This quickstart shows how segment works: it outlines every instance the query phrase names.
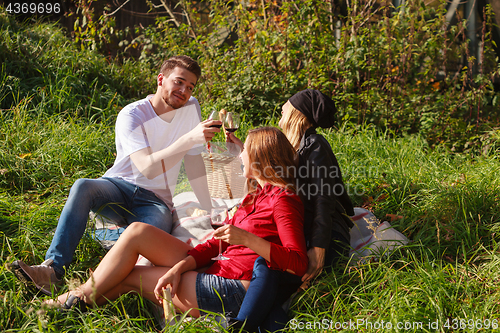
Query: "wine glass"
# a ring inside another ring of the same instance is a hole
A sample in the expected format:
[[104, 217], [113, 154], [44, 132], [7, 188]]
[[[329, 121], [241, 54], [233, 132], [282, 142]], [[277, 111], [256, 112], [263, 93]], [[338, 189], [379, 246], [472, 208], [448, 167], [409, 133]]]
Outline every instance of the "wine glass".
[[[210, 115], [208, 119], [219, 121], [222, 121], [221, 116], [221, 115], [218, 111], [214, 110], [213, 110]], [[220, 125], [212, 125], [209, 127], [212, 127], [221, 128], [222, 124]]]
[[[212, 208], [211, 213], [211, 224], [214, 229], [216, 229], [226, 224], [227, 222], [228, 216], [228, 212], [227, 208], [220, 207], [218, 208]], [[218, 256], [210, 259], [215, 260], [228, 260], [230, 259], [222, 255], [221, 246], [222, 248], [222, 241], [223, 240], [219, 239], [219, 252]]]
[[[213, 120], [222, 121], [221, 116], [221, 115], [218, 111], [214, 110], [212, 110], [210, 115], [208, 119]], [[212, 153], [212, 148], [210, 142], [211, 141], [207, 141], [207, 150], [208, 150], [211, 155]], [[222, 124], [220, 125], [215, 125], [210, 125], [210, 127], [212, 127], [221, 128]]]
[[[225, 117], [224, 120], [224, 130], [230, 133], [234, 133], [239, 127], [240, 123], [240, 115], [234, 112], [227, 112]], [[238, 155], [241, 153], [241, 149], [238, 145], [233, 142], [227, 142], [226, 145], [228, 149], [229, 154], [233, 156]]]
[[231, 112], [227, 112], [226, 116], [224, 119], [224, 126], [225, 130], [232, 133], [236, 131], [239, 127], [240, 123], [240, 117], [237, 113]]

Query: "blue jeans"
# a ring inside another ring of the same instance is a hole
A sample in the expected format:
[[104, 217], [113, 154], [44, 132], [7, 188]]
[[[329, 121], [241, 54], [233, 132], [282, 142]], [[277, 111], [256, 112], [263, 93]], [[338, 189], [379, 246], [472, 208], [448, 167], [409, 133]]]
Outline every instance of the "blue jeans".
[[89, 216], [90, 211], [95, 212], [121, 226], [126, 226], [136, 221], [147, 223], [170, 233], [172, 226], [172, 215], [166, 204], [152, 192], [118, 178], [100, 178], [98, 179], [78, 179], [73, 185], [65, 205], [61, 213], [52, 242], [46, 254], [45, 259], [50, 259], [54, 261], [52, 265], [55, 271], [62, 275], [71, 262], [77, 246], [84, 234]]
[[[281, 306], [302, 284], [301, 277], [284, 272], [270, 269], [267, 265], [266, 260], [262, 257], [258, 257], [254, 264], [253, 272], [251, 282], [244, 299], [237, 317], [235, 319], [239, 321], [246, 321], [245, 325], [245, 329], [249, 331], [268, 332], [273, 332], [284, 329], [288, 320], [288, 316]], [[345, 238], [338, 234], [334, 234], [329, 245], [325, 260], [325, 272], [330, 272], [333, 267], [341, 257], [348, 254], [349, 248], [346, 244], [350, 244]]]
[[212, 274], [198, 273], [196, 280], [196, 293], [199, 309], [208, 312], [223, 314], [238, 314], [241, 304], [246, 293], [245, 288], [239, 280], [229, 279]]
[[246, 321], [244, 329], [250, 331], [266, 332], [267, 331], [274, 332], [284, 328], [289, 318], [281, 305], [301, 286], [301, 277], [286, 272], [270, 269], [267, 265], [266, 260], [262, 257], [258, 257], [254, 264], [251, 282], [239, 311], [238, 315], [235, 319], [243, 322]]

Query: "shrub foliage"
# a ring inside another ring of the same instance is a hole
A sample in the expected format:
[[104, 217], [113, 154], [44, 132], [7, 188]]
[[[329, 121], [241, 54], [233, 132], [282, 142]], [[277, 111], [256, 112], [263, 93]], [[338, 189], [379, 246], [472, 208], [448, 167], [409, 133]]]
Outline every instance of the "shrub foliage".
[[[242, 112], [256, 125], [275, 117], [277, 109], [294, 93], [305, 88], [320, 89], [337, 101], [340, 122], [347, 121], [356, 124], [371, 123], [384, 130], [389, 130], [398, 135], [406, 133], [421, 133], [432, 146], [443, 143], [454, 150], [463, 151], [498, 142], [499, 95], [493, 85], [500, 82], [500, 69], [492, 41], [493, 13], [487, 6], [479, 15], [482, 26], [478, 32], [480, 46], [476, 54], [470, 54], [466, 32], [467, 20], [458, 13], [457, 24], [451, 25], [446, 22], [446, 1], [429, 6], [420, 0], [409, 0], [399, 9], [373, 2], [354, 0], [342, 16], [332, 2], [307, 0], [277, 1], [279, 2], [206, 0], [211, 11], [208, 21], [198, 12], [199, 2], [184, 0], [178, 4], [185, 16], [174, 25], [170, 17], [158, 18], [156, 27], [137, 29], [134, 40], [122, 42], [121, 57], [125, 58], [140, 49], [140, 60], [155, 66], [163, 59], [174, 54], [184, 53], [197, 58], [202, 65], [204, 76], [197, 95], [203, 103], [224, 107]], [[97, 38], [103, 50], [108, 39], [96, 37], [97, 32], [87, 41], [94, 44]], [[109, 17], [102, 28], [109, 32]], [[125, 37], [114, 31], [118, 39]]]

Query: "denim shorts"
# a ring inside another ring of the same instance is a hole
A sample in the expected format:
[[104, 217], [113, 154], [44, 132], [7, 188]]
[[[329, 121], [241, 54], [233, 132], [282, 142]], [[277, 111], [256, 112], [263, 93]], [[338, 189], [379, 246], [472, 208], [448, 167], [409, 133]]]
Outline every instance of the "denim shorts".
[[239, 280], [223, 278], [212, 274], [198, 273], [196, 280], [196, 290], [198, 305], [199, 309], [209, 312], [224, 314], [229, 314], [234, 317], [237, 316], [246, 293], [246, 289]]

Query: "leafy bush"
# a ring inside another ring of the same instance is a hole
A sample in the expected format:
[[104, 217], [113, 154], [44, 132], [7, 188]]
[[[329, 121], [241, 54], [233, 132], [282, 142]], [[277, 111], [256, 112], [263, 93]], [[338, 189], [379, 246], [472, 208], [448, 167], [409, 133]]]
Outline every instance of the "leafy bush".
[[[484, 48], [481, 57], [479, 74], [472, 76], [471, 67], [475, 59], [469, 55], [462, 22], [448, 30], [444, 29], [444, 5], [436, 9], [423, 6], [420, 1], [412, 1], [406, 4], [404, 11], [391, 15], [388, 7], [378, 9], [380, 14], [376, 20], [370, 20], [371, 12], [352, 9], [344, 21], [340, 37], [336, 39], [332, 22], [340, 18], [334, 18], [326, 2], [301, 1], [300, 6], [294, 2], [288, 2], [279, 8], [266, 7], [266, 16], [262, 10], [237, 7], [231, 13], [237, 17], [237, 32], [239, 39], [232, 45], [203, 51], [202, 61], [208, 77], [202, 95], [217, 99], [218, 103], [251, 115], [255, 125], [269, 118], [275, 108], [285, 102], [290, 95], [303, 88], [314, 88], [324, 91], [337, 102], [340, 119], [357, 124], [371, 123], [383, 130], [387, 129], [398, 135], [409, 133], [422, 133], [432, 146], [443, 143], [458, 150], [470, 149], [473, 145], [481, 146], [478, 137], [497, 127], [500, 119], [498, 100], [499, 94], [493, 90], [493, 81], [499, 79], [499, 67], [492, 50], [491, 35], [483, 29]], [[214, 20], [219, 26], [231, 16], [215, 10]], [[350, 8], [361, 8], [361, 4], [355, 2]], [[219, 31], [215, 27], [210, 40]], [[485, 19], [489, 20], [489, 14], [485, 12]], [[209, 45], [208, 41], [200, 45]]]
[[126, 61], [120, 66], [111, 64], [101, 55], [96, 52], [85, 49], [81, 50], [64, 35], [63, 31], [54, 24], [42, 24], [30, 25], [17, 23], [2, 10], [0, 14], [1, 35], [0, 42], [0, 83], [0, 108], [8, 109], [25, 99], [29, 101], [29, 106], [36, 106], [38, 112], [42, 112], [50, 115], [68, 113], [75, 116], [96, 117], [106, 117], [117, 112], [117, 107], [123, 106], [128, 100], [142, 97], [151, 91], [151, 85], [154, 85], [154, 74], [146, 67], [137, 70], [137, 64]]
[[372, 123], [382, 130], [388, 129], [398, 136], [407, 133], [421, 133], [432, 146], [443, 144], [457, 151], [478, 150], [485, 141], [498, 146], [496, 130], [500, 121], [499, 94], [494, 88], [494, 83], [499, 81], [500, 67], [493, 51], [492, 34], [492, 13], [488, 7], [482, 15], [483, 25], [480, 38], [482, 46], [477, 56], [469, 54], [468, 43], [465, 33], [466, 20], [459, 18], [458, 24], [445, 28], [445, 2], [436, 6], [426, 5], [420, 0], [409, 0], [398, 12], [387, 6], [368, 6], [360, 1], [352, 2], [345, 17], [339, 15], [329, 2], [305, 1], [268, 2], [254, 1], [247, 2], [210, 0], [211, 13], [208, 23], [202, 21], [194, 1], [182, 1], [177, 5], [182, 7], [187, 18], [178, 27], [166, 18], [159, 19], [157, 26], [137, 30], [138, 36], [131, 42], [141, 53], [139, 60], [151, 65], [174, 54], [184, 53], [197, 58], [202, 65], [204, 77], [199, 86], [197, 94], [202, 103], [235, 110], [247, 115], [247, 119], [255, 125], [268, 121], [274, 117], [277, 109], [294, 93], [305, 88], [316, 88], [331, 96], [337, 102], [340, 122], [346, 121], [356, 124]]
[[75, 179], [82, 177], [97, 177], [113, 164], [114, 156], [114, 120], [119, 110], [131, 100], [144, 97], [154, 86], [154, 77], [149, 70], [138, 67], [136, 63], [128, 61], [119, 66], [108, 62], [105, 57], [95, 51], [81, 50], [54, 24], [20, 24], [0, 10], [0, 118], [1, 122], [0, 141], [0, 188], [16, 193], [37, 190], [47, 195], [61, 188], [70, 186]]
[[[288, 1], [280, 4], [251, 1], [246, 5], [241, 2], [225, 2], [214, 0], [209, 3], [212, 9], [209, 23], [203, 23], [196, 14], [195, 5], [187, 0], [181, 3], [190, 10], [189, 20], [179, 27], [169, 25], [167, 18], [159, 19], [157, 28], [148, 27], [142, 31], [140, 43], [135, 39], [136, 46], [142, 50], [141, 58], [159, 61], [173, 54], [188, 54], [198, 59], [204, 71], [204, 77], [197, 92], [201, 102], [238, 111], [247, 115], [254, 125], [268, 121], [275, 115], [275, 110], [297, 91], [308, 87], [322, 90], [336, 101], [339, 109], [339, 120], [358, 124], [371, 123], [383, 130], [388, 129], [397, 135], [408, 133], [422, 133], [432, 146], [444, 144], [457, 151], [476, 149], [486, 140], [491, 144], [498, 144], [495, 133], [499, 123], [499, 93], [494, 90], [494, 83], [499, 81], [500, 67], [493, 51], [492, 34], [492, 13], [489, 8], [483, 13], [482, 46], [479, 57], [469, 54], [465, 32], [465, 19], [446, 29], [444, 3], [436, 7], [426, 6], [419, 0], [408, 1], [398, 13], [384, 6], [368, 10], [358, 1], [353, 2], [346, 17], [338, 16], [328, 2], [308, 1]], [[473, 66], [478, 67], [478, 73], [473, 75]], [[233, 34], [238, 39], [231, 41]]]

